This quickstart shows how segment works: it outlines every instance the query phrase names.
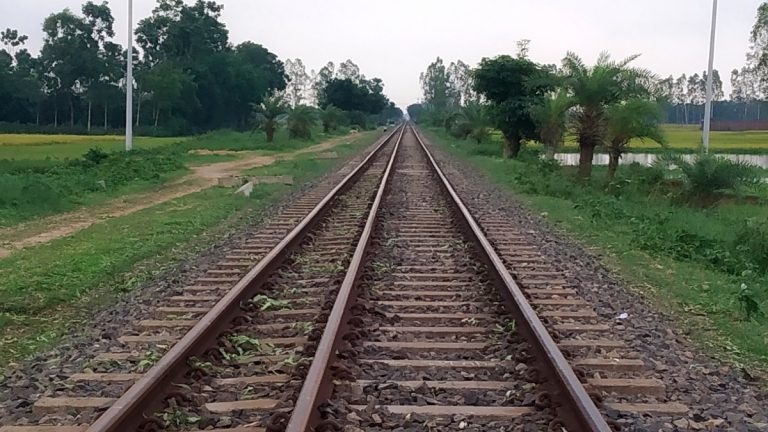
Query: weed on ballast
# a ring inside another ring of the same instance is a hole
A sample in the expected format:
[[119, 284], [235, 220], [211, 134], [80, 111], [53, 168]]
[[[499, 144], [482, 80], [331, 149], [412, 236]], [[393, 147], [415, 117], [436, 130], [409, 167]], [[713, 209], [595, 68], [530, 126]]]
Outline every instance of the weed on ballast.
[[144, 353], [141, 359], [136, 366], [136, 371], [140, 373], [144, 373], [148, 370], [158, 362], [162, 356], [158, 352], [154, 351], [148, 351]]
[[162, 413], [162, 419], [166, 427], [172, 427], [176, 428], [183, 427], [194, 426], [199, 423], [202, 419], [201, 417], [187, 412], [181, 409], [177, 408], [176, 409], [168, 410]]
[[736, 300], [744, 317], [748, 320], [759, 318], [763, 318], [764, 314], [759, 304], [754, 295], [747, 285], [742, 283], [738, 292], [736, 295]]
[[265, 295], [260, 294], [254, 297], [250, 302], [257, 305], [261, 311], [267, 311], [284, 310], [290, 308], [290, 302], [285, 300], [280, 300], [271, 298]]
[[314, 327], [313, 323], [309, 322], [297, 322], [291, 324], [290, 329], [295, 330], [296, 330], [302, 334], [306, 335], [310, 333], [314, 328]]

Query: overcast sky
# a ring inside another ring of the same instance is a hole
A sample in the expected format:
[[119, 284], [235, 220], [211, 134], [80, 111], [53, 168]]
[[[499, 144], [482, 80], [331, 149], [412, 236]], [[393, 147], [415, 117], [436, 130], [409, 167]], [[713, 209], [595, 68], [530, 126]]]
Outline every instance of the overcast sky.
[[[460, 59], [474, 66], [482, 57], [515, 52], [515, 41], [522, 39], [531, 39], [531, 57], [538, 62], [558, 63], [567, 50], [572, 50], [591, 63], [603, 49], [618, 58], [641, 52], [637, 65], [649, 68], [662, 76], [699, 73], [706, 68], [712, 0], [391, 0], [384, 2], [348, 0], [217, 0], [225, 5], [223, 16], [233, 43], [249, 40], [262, 44], [281, 58], [301, 58], [309, 69], [318, 69], [328, 61], [338, 63], [350, 57], [367, 77], [379, 77], [384, 80], [386, 94], [402, 108], [420, 98], [419, 74], [439, 55], [447, 62]], [[728, 80], [732, 69], [743, 65], [748, 44], [748, 37], [760, 0], [727, 0], [720, 2], [715, 64], [729, 90]], [[68, 7], [79, 12], [81, 0], [0, 0], [0, 28], [13, 27], [30, 36], [29, 48], [37, 52], [42, 42], [42, 23], [47, 14]], [[127, 0], [110, 0], [116, 18], [119, 42], [125, 46], [127, 31]], [[135, 0], [135, 21], [148, 16], [156, 0]]]

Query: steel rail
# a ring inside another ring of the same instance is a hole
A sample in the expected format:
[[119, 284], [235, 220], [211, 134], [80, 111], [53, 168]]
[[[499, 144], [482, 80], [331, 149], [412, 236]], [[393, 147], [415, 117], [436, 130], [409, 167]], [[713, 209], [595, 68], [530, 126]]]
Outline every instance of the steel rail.
[[585, 431], [612, 432], [610, 428], [574, 372], [570, 365], [511, 275], [476, 221], [436, 162], [415, 127], [410, 126], [430, 163], [432, 169], [439, 178], [442, 187], [458, 212], [460, 221], [464, 226], [469, 238], [477, 245], [481, 258], [485, 261], [491, 274], [496, 280], [509, 311], [515, 318], [518, 326], [540, 360], [543, 371], [549, 379], [552, 391], [558, 393], [551, 399], [563, 402], [564, 406], [560, 408], [559, 415], [571, 431]]
[[369, 155], [313, 208], [311, 212], [289, 233], [204, 315], [156, 364], [135, 383], [103, 414], [88, 428], [86, 432], [122, 432], [133, 430], [145, 420], [145, 414], [150, 414], [161, 405], [164, 392], [183, 373], [188, 358], [200, 354], [215, 341], [239, 310], [241, 301], [247, 300], [262, 286], [268, 275], [280, 266], [292, 251], [296, 249], [308, 234], [331, 208], [333, 200], [349, 189], [371, 163], [373, 159], [391, 140], [398, 130], [403, 131], [406, 127], [403, 125], [379, 139], [379, 143]]
[[350, 314], [350, 309], [356, 298], [358, 281], [362, 271], [365, 258], [374, 229], [380, 206], [387, 188], [389, 179], [406, 126], [403, 126], [379, 186], [376, 196], [369, 212], [368, 218], [343, 281], [302, 388], [293, 410], [292, 415], [285, 432], [306, 432], [314, 430], [319, 418], [318, 406], [326, 400], [330, 395], [332, 388], [330, 368], [334, 361], [337, 348], [348, 326], [347, 322]]

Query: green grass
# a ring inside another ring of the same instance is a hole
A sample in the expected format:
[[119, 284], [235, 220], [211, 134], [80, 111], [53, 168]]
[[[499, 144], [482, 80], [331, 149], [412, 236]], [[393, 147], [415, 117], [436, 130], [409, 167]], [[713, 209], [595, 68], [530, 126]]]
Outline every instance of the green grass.
[[71, 210], [79, 206], [93, 204], [131, 192], [135, 192], [156, 186], [183, 173], [185, 169], [180, 155], [176, 153], [147, 150], [138, 150], [128, 153], [93, 154], [95, 156], [54, 163], [50, 161], [10, 160], [0, 160], [0, 226], [8, 226], [43, 216], [55, 214]]
[[[259, 220], [259, 210], [302, 185], [298, 181], [294, 186], [272, 185], [258, 185], [250, 198], [234, 195], [231, 189], [213, 188], [156, 206], [133, 214], [99, 223], [74, 235], [32, 248], [19, 251], [0, 261], [0, 366], [50, 346], [71, 328], [83, 324], [94, 310], [111, 302], [120, 294], [131, 290], [163, 269], [191, 255], [232, 229]], [[300, 180], [316, 179], [341, 161], [326, 159], [317, 160], [303, 157], [297, 160], [280, 162], [277, 167], [264, 167], [253, 170], [253, 174], [268, 175], [277, 172], [294, 174]], [[335, 150], [343, 157], [362, 149], [373, 141], [375, 133], [364, 133]]]
[[[669, 313], [696, 341], [724, 358], [765, 370], [768, 357], [768, 275], [764, 264], [768, 241], [758, 228], [768, 226], [768, 209], [764, 205], [730, 204], [704, 209], [679, 204], [674, 190], [649, 184], [652, 172], [646, 168], [621, 166], [618, 180], [609, 184], [604, 181], [606, 167], [595, 167], [593, 181], [585, 183], [575, 181], [575, 167], [559, 167], [525, 154], [522, 161], [504, 160], [496, 156], [500, 142], [490, 142], [480, 146], [451, 138], [441, 130], [431, 130], [430, 134], [451, 153], [467, 160], [491, 180], [515, 192], [531, 207], [587, 245], [601, 251], [600, 258], [634, 290], [642, 294], [656, 307]], [[740, 295], [742, 283], [751, 291], [747, 297], [757, 303], [759, 314], [747, 314]], [[758, 229], [746, 223], [747, 218], [757, 222]]]
[[[315, 131], [312, 140], [290, 140], [284, 130], [278, 132], [273, 143], [267, 143], [263, 133], [244, 133], [224, 130], [214, 132], [180, 141], [176, 139], [154, 138], [139, 139], [135, 151], [128, 153], [121, 151], [121, 142], [115, 137], [28, 135], [0, 135], [0, 226], [9, 226], [28, 221], [34, 218], [62, 213], [83, 206], [92, 206], [125, 194], [145, 191], [177, 178], [187, 172], [185, 167], [236, 159], [238, 155], [194, 154], [191, 150], [247, 150], [270, 154], [298, 150], [332, 138], [346, 132], [341, 130], [334, 134], [325, 134]], [[107, 149], [107, 157], [93, 164], [82, 156], [92, 148]], [[3, 159], [3, 150], [14, 159]], [[39, 158], [44, 152], [49, 158]]]
[[[670, 151], [682, 153], [699, 153], [701, 146], [702, 132], [697, 125], [677, 125], [667, 124], [662, 127], [669, 143], [667, 149], [652, 141], [635, 140], [630, 143], [629, 151], [636, 153], [656, 153], [666, 151]], [[712, 131], [710, 139], [710, 151], [714, 153], [743, 154], [763, 154], [768, 153], [768, 131], [754, 131], [736, 132]], [[565, 141], [565, 146], [558, 151], [565, 152], [578, 152], [576, 137], [568, 134]], [[491, 134], [493, 139], [501, 140], [501, 135], [500, 131], [495, 131]], [[540, 147], [537, 143], [533, 146]]]
[[[120, 151], [124, 149], [124, 138], [119, 136], [90, 136], [68, 135], [0, 134], [0, 159], [31, 159], [36, 160], [49, 158], [58, 160], [78, 158], [92, 148], [97, 148], [106, 152]], [[172, 138], [136, 137], [134, 141], [134, 149], [150, 149], [169, 146], [186, 140], [186, 138]]]

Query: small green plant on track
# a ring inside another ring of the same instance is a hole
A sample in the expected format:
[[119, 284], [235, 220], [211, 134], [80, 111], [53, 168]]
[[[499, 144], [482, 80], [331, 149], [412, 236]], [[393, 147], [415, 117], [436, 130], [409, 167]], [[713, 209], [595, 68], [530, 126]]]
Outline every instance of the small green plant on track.
[[211, 363], [202, 361], [194, 357], [189, 359], [188, 364], [190, 368], [200, 370], [210, 374], [215, 372], [220, 369]]
[[270, 345], [263, 343], [258, 339], [245, 335], [231, 335], [228, 339], [236, 348], [240, 348], [251, 351], [261, 352], [264, 347]]
[[178, 409], [166, 411], [161, 415], [166, 427], [178, 427], [193, 426], [201, 421], [201, 417], [188, 413], [186, 411]]
[[296, 365], [300, 363], [300, 362], [304, 360], [300, 357], [293, 354], [291, 354], [286, 358], [279, 363], [280, 366], [284, 366], [291, 367]]
[[158, 352], [154, 351], [147, 351], [142, 358], [138, 363], [136, 367], [136, 370], [141, 373], [145, 372], [148, 370], [158, 362], [162, 356]]
[[294, 330], [298, 330], [301, 333], [305, 335], [309, 334], [314, 328], [314, 327], [313, 323], [309, 322], [298, 322], [291, 324], [290, 328]]
[[291, 304], [287, 301], [274, 299], [264, 295], [257, 295], [250, 301], [259, 306], [260, 311], [268, 311], [289, 309]]
[[516, 331], [516, 323], [514, 320], [510, 320], [510, 321], [503, 325], [499, 324], [496, 325], [494, 330], [497, 334], [501, 335], [505, 335], [513, 333]]
[[747, 320], [764, 316], [759, 304], [755, 298], [753, 293], [747, 286], [746, 284], [741, 284], [740, 289], [736, 296], [738, 302], [741, 310], [744, 314]]
[[379, 275], [392, 273], [396, 270], [396, 266], [392, 263], [387, 261], [375, 261], [373, 264], [374, 272]]

